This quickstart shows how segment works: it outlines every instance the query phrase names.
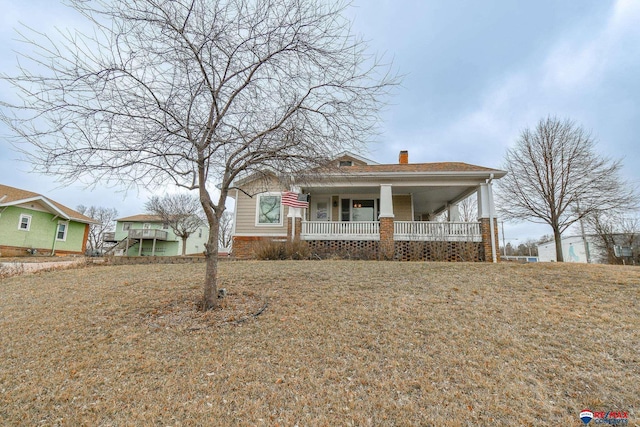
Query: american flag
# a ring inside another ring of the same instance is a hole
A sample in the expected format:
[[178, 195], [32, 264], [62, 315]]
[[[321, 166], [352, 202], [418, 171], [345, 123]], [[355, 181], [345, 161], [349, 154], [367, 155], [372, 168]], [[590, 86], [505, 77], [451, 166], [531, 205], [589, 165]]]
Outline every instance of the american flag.
[[309, 206], [307, 195], [303, 194], [299, 194], [294, 192], [282, 192], [282, 205], [297, 208], [308, 208]]

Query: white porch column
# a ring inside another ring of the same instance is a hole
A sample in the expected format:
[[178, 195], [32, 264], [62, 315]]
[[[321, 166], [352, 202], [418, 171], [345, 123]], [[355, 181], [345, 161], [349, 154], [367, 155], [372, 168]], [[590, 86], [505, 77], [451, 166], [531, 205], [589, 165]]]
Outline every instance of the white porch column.
[[[288, 211], [287, 218], [291, 218], [291, 235], [289, 236], [291, 241], [296, 240], [296, 223], [298, 218], [302, 221], [303, 216], [302, 212], [304, 208], [297, 208], [288, 206]], [[301, 191], [300, 187], [294, 186], [290, 191], [297, 193], [300, 193]], [[298, 234], [299, 234], [301, 230], [298, 230]], [[301, 223], [300, 226], [301, 228]]]
[[490, 189], [489, 184], [485, 183], [479, 185], [477, 193], [478, 219], [493, 217], [495, 218], [495, 208], [492, 203], [489, 193]]
[[391, 184], [380, 184], [380, 213], [379, 218], [394, 218], [394, 214], [392, 196], [392, 191]]

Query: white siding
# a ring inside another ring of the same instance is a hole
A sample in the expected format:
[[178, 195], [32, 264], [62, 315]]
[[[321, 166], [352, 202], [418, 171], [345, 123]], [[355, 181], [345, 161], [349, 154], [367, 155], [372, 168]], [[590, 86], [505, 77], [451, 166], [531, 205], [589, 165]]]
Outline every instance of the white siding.
[[243, 236], [286, 236], [287, 232], [287, 220], [288, 208], [284, 206], [282, 225], [278, 226], [270, 225], [256, 225], [257, 203], [258, 198], [257, 195], [264, 192], [279, 192], [284, 191], [283, 187], [274, 179], [266, 184], [242, 187], [246, 193], [252, 194], [253, 198], [241, 191], [238, 192], [238, 199], [235, 206], [236, 216], [235, 231], [234, 235]]
[[[584, 242], [581, 236], [570, 236], [562, 238], [562, 246], [564, 262], [582, 263], [586, 263], [587, 259]], [[538, 245], [538, 256], [540, 262], [553, 262], [557, 261], [555, 246], [555, 241], [551, 241]], [[590, 258], [590, 262], [593, 263], [601, 262], [602, 253], [597, 249], [595, 244], [591, 238], [587, 235], [587, 243], [589, 247]]]

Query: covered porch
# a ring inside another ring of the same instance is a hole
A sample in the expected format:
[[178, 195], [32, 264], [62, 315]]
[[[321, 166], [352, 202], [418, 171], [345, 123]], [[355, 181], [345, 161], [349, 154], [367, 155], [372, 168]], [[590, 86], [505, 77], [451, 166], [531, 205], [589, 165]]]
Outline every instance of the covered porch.
[[[376, 247], [390, 255], [413, 242], [466, 242], [479, 244], [487, 261], [498, 260], [497, 230], [491, 183], [491, 179], [478, 179], [454, 182], [448, 181], [432, 181], [384, 183], [362, 183], [350, 186], [331, 184], [301, 186], [295, 190], [309, 195], [309, 209], [289, 209], [289, 236], [291, 240], [298, 239], [324, 245], [331, 241], [378, 242]], [[471, 214], [466, 210], [462, 216], [458, 205], [469, 197], [472, 203], [465, 201], [467, 210], [469, 205], [477, 206]], [[345, 243], [337, 244], [341, 248]], [[491, 233], [494, 237], [492, 244]]]

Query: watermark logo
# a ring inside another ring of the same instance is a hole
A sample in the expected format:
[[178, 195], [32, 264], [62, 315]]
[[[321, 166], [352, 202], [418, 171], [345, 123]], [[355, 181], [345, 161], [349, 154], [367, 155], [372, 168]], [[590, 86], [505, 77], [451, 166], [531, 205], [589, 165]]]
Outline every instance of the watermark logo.
[[587, 409], [586, 409], [580, 412], [580, 418], [585, 425], [589, 423], [593, 418], [593, 412]]
[[593, 419], [594, 424], [607, 425], [628, 425], [628, 412], [612, 411], [592, 411], [588, 409], [585, 409], [580, 412], [580, 418], [582, 422], [586, 425], [590, 423]]

